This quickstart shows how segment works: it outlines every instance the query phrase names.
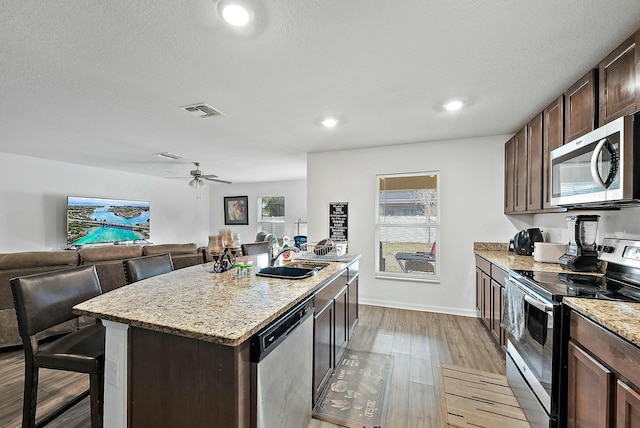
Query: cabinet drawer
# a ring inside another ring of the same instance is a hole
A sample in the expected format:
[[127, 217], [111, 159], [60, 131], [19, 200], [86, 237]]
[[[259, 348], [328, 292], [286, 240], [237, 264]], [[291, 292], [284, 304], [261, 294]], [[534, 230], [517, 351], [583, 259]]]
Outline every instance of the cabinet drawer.
[[477, 267], [487, 274], [491, 275], [491, 263], [487, 260], [481, 257], [482, 256], [475, 255], [476, 263], [476, 267]]
[[347, 278], [348, 276], [347, 270], [345, 270], [336, 278], [324, 287], [318, 291], [316, 293], [314, 297], [315, 301], [315, 314], [317, 314], [325, 308], [334, 298], [348, 282]]
[[491, 266], [491, 272], [490, 277], [504, 287], [505, 285], [505, 281], [509, 274], [505, 271], [493, 263]]
[[571, 337], [596, 356], [606, 365], [635, 385], [640, 385], [640, 349], [590, 320], [577, 313], [572, 311], [570, 317], [570, 333]]

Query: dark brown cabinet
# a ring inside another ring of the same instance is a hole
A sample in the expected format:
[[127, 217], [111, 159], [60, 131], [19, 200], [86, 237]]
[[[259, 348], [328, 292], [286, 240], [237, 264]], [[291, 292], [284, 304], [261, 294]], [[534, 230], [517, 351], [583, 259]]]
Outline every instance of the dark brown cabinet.
[[514, 212], [515, 190], [515, 184], [516, 180], [515, 173], [515, 139], [511, 138], [505, 145], [505, 164], [504, 187], [504, 212], [505, 214]]
[[526, 127], [527, 163], [527, 176], [526, 181], [527, 189], [526, 193], [527, 195], [526, 210], [530, 211], [542, 209], [542, 192], [543, 152], [543, 113], [540, 113], [533, 119], [529, 123]]
[[313, 373], [313, 402], [315, 403], [320, 394], [325, 383], [329, 378], [332, 373], [334, 362], [334, 305], [332, 301], [314, 315], [314, 350]]
[[570, 340], [568, 348], [568, 382], [567, 423], [568, 427], [640, 427], [640, 391], [636, 388], [640, 383], [640, 348], [572, 310], [570, 314]]
[[619, 46], [604, 59], [599, 65], [599, 127], [620, 117], [634, 112], [640, 108], [640, 53], [637, 48], [640, 41], [640, 30]]
[[359, 278], [358, 267], [359, 262], [355, 261], [352, 265], [347, 268], [341, 275], [334, 279], [315, 293], [314, 298], [315, 307], [314, 322], [313, 403], [317, 400], [347, 348], [348, 342], [358, 321], [358, 282]]
[[543, 134], [542, 141], [543, 147], [542, 170], [542, 208], [547, 209], [552, 208], [551, 201], [551, 171], [550, 152], [561, 146], [564, 141], [564, 97], [560, 96], [543, 111]]
[[605, 428], [611, 426], [610, 407], [610, 397], [612, 374], [609, 370], [580, 348], [574, 342], [570, 342], [568, 350], [568, 406], [567, 423], [568, 427], [591, 427]]
[[598, 99], [597, 69], [593, 69], [585, 75], [573, 85], [565, 92], [565, 143], [573, 140], [595, 129], [597, 123]]
[[518, 131], [514, 137], [515, 163], [514, 205], [514, 212], [522, 212], [526, 211], [527, 203], [527, 167], [528, 163], [527, 158], [527, 138], [526, 126], [519, 131]]
[[481, 318], [498, 345], [502, 346], [506, 346], [506, 334], [504, 330], [501, 326], [504, 303], [504, 288], [507, 272], [482, 257], [476, 255], [476, 307]]

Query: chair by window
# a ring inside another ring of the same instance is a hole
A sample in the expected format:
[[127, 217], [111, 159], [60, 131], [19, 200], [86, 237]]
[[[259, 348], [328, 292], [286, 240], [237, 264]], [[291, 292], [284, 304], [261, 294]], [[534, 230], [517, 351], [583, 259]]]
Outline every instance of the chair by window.
[[[102, 427], [103, 414], [105, 330], [100, 322], [83, 327], [47, 343], [39, 343], [37, 334], [61, 323], [79, 318], [72, 310], [73, 306], [97, 296], [102, 293], [95, 267], [91, 265], [64, 270], [14, 278], [10, 282], [14, 300], [20, 335], [23, 343], [25, 359], [25, 372], [22, 428], [46, 425], [89, 395], [91, 403], [91, 427]], [[90, 374], [90, 388], [35, 424], [36, 415], [39, 368], [62, 370]]]
[[174, 269], [172, 259], [169, 253], [156, 255], [144, 256], [123, 261], [124, 270], [129, 284], [148, 278], [173, 271]]
[[258, 254], [269, 253], [271, 245], [270, 241], [263, 241], [261, 242], [249, 243], [241, 244], [242, 254], [246, 256], [249, 255], [254, 255]]

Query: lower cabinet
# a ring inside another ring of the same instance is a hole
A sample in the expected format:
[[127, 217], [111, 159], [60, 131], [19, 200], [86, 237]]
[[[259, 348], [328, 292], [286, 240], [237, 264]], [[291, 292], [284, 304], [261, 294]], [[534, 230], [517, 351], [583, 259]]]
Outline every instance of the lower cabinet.
[[315, 300], [314, 325], [313, 398], [314, 405], [317, 400], [347, 348], [348, 343], [358, 322], [358, 262], [356, 261], [339, 276], [313, 295]]
[[570, 340], [568, 348], [568, 376], [567, 427], [616, 427], [623, 428], [640, 427], [640, 391], [636, 385], [640, 385], [640, 349], [634, 345], [579, 314], [572, 311], [570, 315]]
[[506, 332], [501, 326], [504, 302], [504, 287], [506, 278], [508, 273], [496, 265], [481, 257], [476, 254], [476, 308], [482, 320], [498, 344], [504, 348], [506, 345]]

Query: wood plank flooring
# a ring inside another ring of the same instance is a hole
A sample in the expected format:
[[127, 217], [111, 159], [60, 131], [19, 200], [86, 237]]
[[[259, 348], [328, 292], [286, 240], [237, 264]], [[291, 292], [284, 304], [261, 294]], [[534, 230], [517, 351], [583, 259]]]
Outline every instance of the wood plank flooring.
[[[386, 427], [391, 428], [446, 427], [445, 407], [442, 387], [441, 364], [451, 364], [497, 374], [505, 374], [505, 355], [478, 319], [466, 317], [361, 305], [359, 323], [349, 347], [358, 350], [394, 355], [394, 364]], [[0, 427], [7, 428], [19, 427], [21, 422], [23, 375], [23, 351], [0, 352]], [[39, 398], [38, 419], [62, 401], [88, 387], [88, 376], [41, 369]], [[90, 427], [90, 415], [88, 398], [48, 426], [71, 428]], [[307, 428], [332, 428], [338, 426], [313, 419]]]

